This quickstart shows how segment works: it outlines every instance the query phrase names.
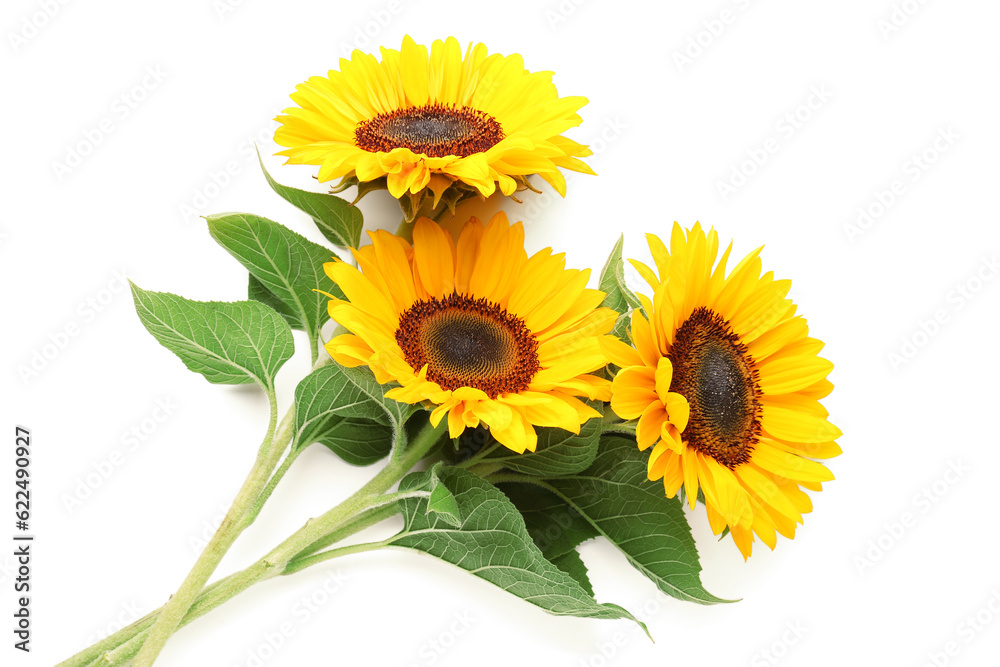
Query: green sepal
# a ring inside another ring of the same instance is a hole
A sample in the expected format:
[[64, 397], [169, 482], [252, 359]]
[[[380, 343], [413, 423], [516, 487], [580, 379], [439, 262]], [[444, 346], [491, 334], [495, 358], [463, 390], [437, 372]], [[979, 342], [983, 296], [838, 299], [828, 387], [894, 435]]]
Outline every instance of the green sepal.
[[618, 339], [626, 340], [629, 323], [628, 315], [631, 309], [640, 308], [641, 304], [637, 296], [626, 284], [624, 276], [624, 261], [622, 255], [623, 251], [624, 235], [621, 235], [612, 250], [601, 272], [598, 288], [607, 294], [601, 306], [611, 308], [621, 314], [612, 332]]

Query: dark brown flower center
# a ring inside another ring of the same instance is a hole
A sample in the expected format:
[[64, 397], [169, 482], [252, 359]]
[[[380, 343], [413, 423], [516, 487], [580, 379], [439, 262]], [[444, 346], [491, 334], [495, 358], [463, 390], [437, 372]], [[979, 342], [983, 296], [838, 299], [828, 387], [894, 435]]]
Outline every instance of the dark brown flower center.
[[682, 437], [688, 445], [732, 469], [748, 461], [760, 434], [760, 390], [755, 362], [728, 322], [712, 310], [703, 307], [695, 310], [678, 330], [669, 357], [673, 365], [673, 376], [670, 390], [684, 395], [690, 406], [690, 418]]
[[427, 379], [437, 383], [444, 389], [452, 390], [462, 387], [474, 387], [494, 398], [503, 393], [514, 393], [526, 390], [539, 367], [537, 350], [538, 342], [521, 319], [509, 313], [503, 308], [486, 300], [454, 294], [442, 300], [435, 298], [416, 302], [402, 314], [395, 336], [407, 362], [417, 371], [427, 365]]
[[432, 104], [426, 106], [395, 110], [361, 122], [355, 130], [355, 142], [358, 147], [371, 152], [388, 152], [396, 148], [404, 148], [433, 157], [457, 156], [466, 157], [487, 150], [501, 141], [505, 137], [500, 124], [491, 116], [484, 112], [466, 107], [458, 107]]

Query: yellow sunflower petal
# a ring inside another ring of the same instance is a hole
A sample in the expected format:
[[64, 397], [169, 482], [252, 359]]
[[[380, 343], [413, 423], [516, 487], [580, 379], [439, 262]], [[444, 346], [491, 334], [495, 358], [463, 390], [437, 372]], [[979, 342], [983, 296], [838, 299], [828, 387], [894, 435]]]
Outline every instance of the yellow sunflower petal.
[[813, 443], [824, 442], [837, 439], [842, 433], [838, 428], [822, 417], [786, 408], [764, 404], [761, 411], [762, 415], [761, 420], [767, 432], [778, 438], [794, 442]]
[[[819, 401], [833, 389], [827, 378], [833, 364], [818, 356], [824, 344], [810, 337], [806, 320], [796, 315], [796, 307], [787, 297], [791, 284], [763, 271], [760, 247], [728, 268], [733, 244], [720, 253], [718, 234], [697, 223], [688, 231], [675, 222], [668, 240], [651, 234], [647, 238], [656, 271], [635, 260], [631, 264], [650, 285], [652, 296], [638, 294], [642, 308], [633, 311], [631, 333], [634, 352], [620, 342], [601, 342], [610, 361], [621, 368], [612, 385], [612, 408], [625, 419], [639, 419], [636, 442], [649, 452], [648, 471], [651, 477], [663, 478], [665, 494], [677, 493], [682, 485], [693, 510], [700, 489], [710, 525], [718, 533], [727, 525], [745, 558], [750, 555], [755, 534], [772, 549], [778, 534], [793, 538], [796, 525], [813, 506], [803, 489], [818, 491], [833, 475], [815, 460], [838, 455], [840, 430], [827, 421], [828, 412]], [[652, 431], [659, 424], [659, 439]]]
[[414, 241], [414, 276], [418, 277], [424, 289], [429, 296], [441, 298], [451, 294], [454, 290], [455, 261], [454, 256], [454, 242], [440, 226], [427, 218], [420, 218], [414, 225], [413, 233]]
[[821, 482], [833, 480], [833, 474], [823, 465], [814, 461], [772, 447], [763, 443], [759, 443], [753, 452], [752, 463], [762, 469], [791, 480], [814, 482]]

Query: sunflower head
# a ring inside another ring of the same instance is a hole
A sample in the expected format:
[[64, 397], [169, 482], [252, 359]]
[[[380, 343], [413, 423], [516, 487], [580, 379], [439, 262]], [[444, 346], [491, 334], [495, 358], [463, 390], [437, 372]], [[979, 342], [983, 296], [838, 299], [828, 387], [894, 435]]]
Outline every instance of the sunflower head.
[[451, 437], [457, 437], [468, 427], [487, 426], [498, 442], [517, 452], [536, 449], [536, 426], [557, 427], [578, 433], [582, 423], [600, 414], [580, 399], [609, 400], [611, 383], [593, 374], [608, 363], [600, 341], [614, 326], [618, 313], [600, 306], [605, 293], [586, 288], [590, 272], [566, 269], [563, 255], [545, 249], [528, 257], [524, 249], [522, 224], [510, 225], [502, 212], [486, 226], [474, 218], [465, 225], [457, 242], [437, 224], [423, 217], [415, 223], [413, 244], [381, 230], [370, 234], [373, 243], [353, 252], [359, 268], [338, 261], [324, 265], [328, 276], [343, 290], [347, 300], [331, 299], [328, 309], [332, 318], [351, 332], [335, 337], [325, 346], [334, 359], [345, 366], [368, 365], [380, 383], [398, 383], [386, 396], [410, 404], [422, 403], [432, 409], [431, 420], [435, 425], [447, 416]]
[[818, 356], [824, 343], [809, 337], [807, 324], [787, 297], [791, 281], [775, 280], [772, 273], [761, 274], [760, 248], [743, 259], [726, 275], [731, 244], [716, 263], [719, 238], [714, 230], [706, 234], [698, 224], [687, 232], [675, 223], [668, 248], [656, 235], [647, 237], [657, 269], [632, 261], [652, 290], [652, 298], [641, 295], [642, 309], [633, 311], [631, 326], [632, 347], [608, 338], [601, 342], [613, 363], [621, 367], [614, 380], [611, 407], [622, 419], [635, 419], [638, 447], [650, 451], [647, 474], [652, 481], [662, 479], [667, 496], [672, 497], [683, 487], [693, 510], [700, 493], [704, 499], [710, 524], [717, 535], [727, 526], [745, 558], [750, 555], [755, 535], [773, 549], [777, 532], [790, 538], [812, 503], [802, 488], [819, 491], [822, 482], [834, 479], [829, 470], [815, 460], [838, 456], [840, 431], [827, 420], [828, 413], [818, 401], [833, 389], [827, 378], [833, 364]]
[[592, 170], [578, 158], [592, 154], [588, 148], [561, 135], [582, 121], [577, 112], [588, 100], [581, 97], [560, 98], [548, 72], [527, 72], [520, 55], [489, 54], [483, 44], [470, 45], [463, 54], [456, 39], [436, 40], [429, 49], [406, 36], [399, 51], [381, 48], [381, 60], [357, 50], [325, 77], [316, 76], [299, 85], [291, 97], [296, 104], [276, 119], [281, 125], [274, 135], [289, 163], [320, 165], [319, 181], [343, 178], [362, 183], [384, 179], [386, 187], [397, 200], [409, 195], [408, 209], [415, 215], [428, 189], [436, 207], [443, 196], [451, 203], [471, 194], [489, 196], [499, 189], [505, 196], [527, 186], [527, 176], [538, 174], [564, 196], [566, 183], [559, 168], [593, 174]]

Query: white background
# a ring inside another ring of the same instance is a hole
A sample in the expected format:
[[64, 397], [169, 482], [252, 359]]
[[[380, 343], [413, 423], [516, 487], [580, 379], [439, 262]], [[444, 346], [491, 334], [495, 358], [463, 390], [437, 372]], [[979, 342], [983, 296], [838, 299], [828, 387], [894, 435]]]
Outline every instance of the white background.
[[[995, 2], [795, 1], [678, 3], [600, 2], [289, 1], [51, 2], [7, 0], [0, 16], [4, 138], [0, 231], [3, 313], [4, 453], [0, 457], [2, 540], [13, 534], [13, 430], [21, 424], [33, 430], [34, 640], [30, 656], [12, 650], [11, 547], [0, 547], [0, 654], [5, 665], [49, 665], [84, 647], [115, 624], [161, 605], [193, 563], [198, 539], [221, 515], [246, 473], [267, 420], [264, 398], [251, 390], [210, 385], [157, 345], [139, 324], [117, 272], [145, 287], [205, 300], [245, 298], [245, 271], [211, 240], [197, 214], [230, 211], [262, 213], [322, 242], [309, 221], [268, 189], [251, 156], [253, 141], [272, 154], [273, 118], [298, 82], [335, 66], [347, 45], [397, 47], [407, 32], [423, 43], [449, 35], [523, 55], [529, 70], [553, 70], [560, 93], [590, 98], [573, 138], [595, 146], [598, 177], [570, 176], [569, 197], [533, 196], [505, 208], [526, 223], [529, 252], [550, 245], [568, 253], [570, 266], [600, 268], [612, 242], [624, 231], [628, 256], [644, 255], [643, 232], [667, 234], [671, 221], [711, 225], [742, 254], [763, 243], [765, 268], [794, 281], [792, 294], [836, 365], [828, 408], [845, 433], [835, 473], [794, 541], [782, 540], [774, 553], [759, 544], [746, 565], [730, 540], [713, 540], [702, 510], [691, 515], [708, 590], [740, 603], [705, 608], [664, 598], [608, 545], [591, 541], [583, 549], [599, 599], [623, 604], [648, 620], [655, 646], [628, 624], [552, 617], [449, 565], [401, 551], [365, 554], [263, 585], [179, 633], [159, 664], [243, 666], [285, 622], [294, 631], [263, 665], [554, 665], [669, 664], [760, 665], [926, 664], [991, 665], [1000, 649], [1000, 599], [993, 470], [1000, 462], [997, 432], [997, 250], [999, 7]], [[244, 567], [304, 521], [353, 491], [371, 475], [315, 448], [301, 458], [265, 512], [222, 563], [220, 574]], [[382, 192], [363, 202], [368, 226], [396, 227], [395, 204]], [[278, 376], [283, 408], [309, 361], [301, 350]], [[311, 169], [267, 159], [281, 182], [316, 188]], [[81, 145], [88, 154], [67, 173], [56, 166]], [[852, 236], [860, 207], [873, 210], [872, 223]], [[174, 406], [162, 423], [151, 422], [158, 400]], [[133, 448], [122, 439], [133, 427], [149, 431]], [[332, 573], [342, 580], [333, 596], [322, 591]], [[301, 600], [323, 600], [306, 615]], [[105, 118], [99, 144], [86, 150]], [[724, 197], [719, 183], [739, 184]]]

